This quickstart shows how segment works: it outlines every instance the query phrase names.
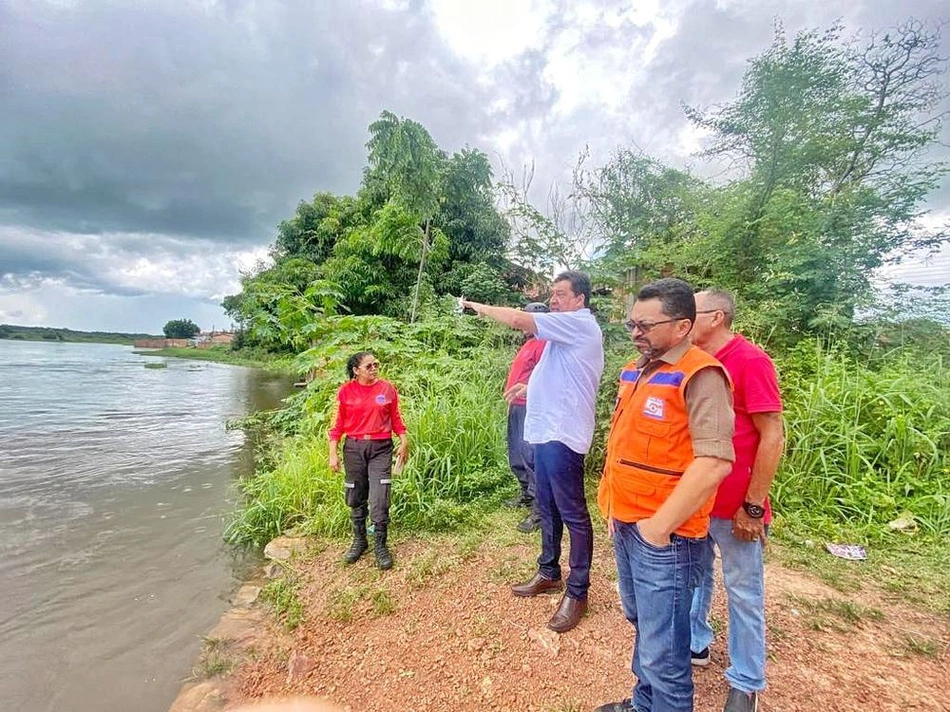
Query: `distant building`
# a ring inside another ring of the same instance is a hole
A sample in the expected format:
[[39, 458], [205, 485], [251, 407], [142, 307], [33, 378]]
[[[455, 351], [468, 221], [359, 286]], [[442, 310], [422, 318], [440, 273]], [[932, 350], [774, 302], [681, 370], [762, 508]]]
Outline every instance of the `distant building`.
[[178, 348], [208, 348], [220, 346], [231, 346], [235, 335], [231, 332], [214, 332], [202, 332], [191, 339], [166, 339], [158, 338], [142, 339], [134, 341], [134, 347], [145, 349]]
[[184, 339], [150, 338], [135, 340], [133, 343], [134, 348], [152, 349], [171, 348], [185, 348], [189, 346], [189, 340]]
[[197, 348], [209, 348], [219, 346], [231, 346], [235, 335], [231, 332], [213, 332], [201, 332], [195, 337], [194, 341]]

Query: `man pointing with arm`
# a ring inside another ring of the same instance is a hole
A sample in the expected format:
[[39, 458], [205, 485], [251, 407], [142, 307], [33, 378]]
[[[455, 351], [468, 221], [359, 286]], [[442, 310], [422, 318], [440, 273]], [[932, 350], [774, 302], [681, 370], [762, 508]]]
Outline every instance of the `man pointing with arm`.
[[464, 301], [463, 305], [481, 315], [538, 337], [547, 342], [541, 359], [530, 376], [526, 390], [525, 440], [534, 446], [536, 481], [536, 508], [541, 521], [542, 540], [537, 573], [530, 581], [511, 587], [515, 596], [528, 597], [559, 590], [563, 586], [560, 564], [561, 542], [565, 525], [570, 533], [569, 574], [565, 593], [547, 627], [560, 633], [573, 629], [586, 612], [593, 544], [593, 532], [584, 492], [584, 458], [590, 447], [593, 435], [596, 398], [604, 363], [604, 356], [601, 330], [589, 309], [591, 287], [589, 278], [582, 273], [570, 271], [557, 275], [552, 286], [549, 314], [528, 312]]

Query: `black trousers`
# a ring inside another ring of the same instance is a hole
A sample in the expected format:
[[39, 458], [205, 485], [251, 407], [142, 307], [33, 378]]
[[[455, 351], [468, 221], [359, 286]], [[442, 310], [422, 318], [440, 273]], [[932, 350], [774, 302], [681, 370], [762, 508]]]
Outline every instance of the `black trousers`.
[[535, 498], [536, 485], [534, 447], [524, 440], [524, 424], [526, 412], [526, 405], [511, 405], [508, 412], [507, 427], [507, 449], [510, 468], [520, 484], [522, 496], [531, 499]]
[[388, 524], [389, 520], [393, 443], [391, 439], [379, 440], [361, 440], [347, 438], [344, 443], [343, 456], [345, 475], [345, 502], [351, 509], [351, 515], [354, 520], [365, 520], [368, 512], [374, 525]]

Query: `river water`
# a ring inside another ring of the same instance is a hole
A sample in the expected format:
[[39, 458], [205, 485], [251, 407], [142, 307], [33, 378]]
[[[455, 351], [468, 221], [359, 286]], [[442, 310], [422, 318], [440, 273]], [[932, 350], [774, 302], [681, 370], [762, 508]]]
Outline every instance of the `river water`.
[[286, 378], [259, 370], [169, 358], [165, 369], [146, 369], [143, 364], [159, 359], [134, 355], [129, 347], [92, 344], [57, 344], [0, 340], [0, 708], [5, 711], [48, 712], [165, 712], [201, 650], [201, 635], [213, 627], [250, 564], [222, 543], [223, 526], [235, 496], [234, 480], [252, 468], [252, 446], [240, 432], [225, 432], [226, 420], [277, 405], [290, 389]]

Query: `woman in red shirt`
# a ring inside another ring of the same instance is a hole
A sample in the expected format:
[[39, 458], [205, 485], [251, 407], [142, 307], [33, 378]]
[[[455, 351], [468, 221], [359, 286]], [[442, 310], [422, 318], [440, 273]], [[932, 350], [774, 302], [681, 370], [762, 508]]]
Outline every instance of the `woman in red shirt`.
[[398, 393], [392, 384], [378, 377], [379, 363], [371, 352], [359, 352], [349, 358], [346, 367], [349, 380], [341, 386], [337, 394], [338, 408], [336, 422], [329, 432], [329, 468], [334, 471], [339, 470], [338, 441], [346, 435], [343, 451], [346, 503], [351, 509], [353, 541], [343, 560], [349, 564], [356, 562], [368, 548], [366, 520], [369, 513], [375, 529], [375, 554], [377, 567], [384, 570], [392, 567], [393, 560], [387, 544], [392, 467], [393, 432], [400, 438], [397, 460], [400, 465], [405, 462], [408, 452], [408, 441], [398, 404]]

